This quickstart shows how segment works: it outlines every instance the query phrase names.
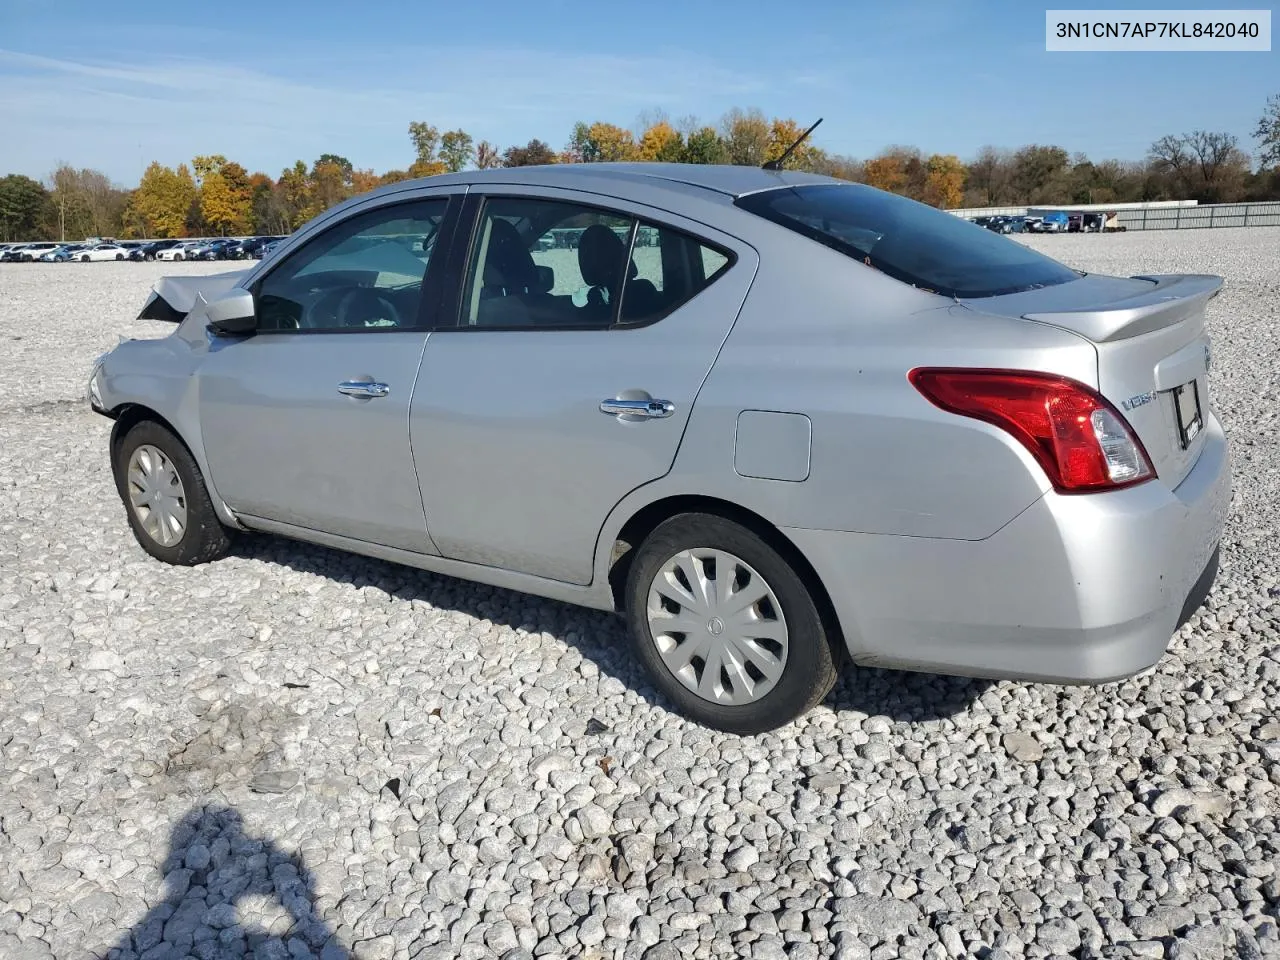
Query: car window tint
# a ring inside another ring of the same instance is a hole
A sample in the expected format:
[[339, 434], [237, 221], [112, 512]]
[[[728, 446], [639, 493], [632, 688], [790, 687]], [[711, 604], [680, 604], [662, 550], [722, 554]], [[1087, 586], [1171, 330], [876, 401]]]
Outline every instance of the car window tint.
[[289, 256], [261, 282], [256, 295], [259, 331], [337, 331], [411, 328], [417, 325], [421, 287], [448, 201], [432, 199], [382, 208], [351, 218], [329, 228]]
[[624, 287], [619, 322], [630, 325], [652, 322], [675, 310], [702, 290], [728, 267], [731, 259], [726, 253], [680, 231], [668, 227], [642, 222], [637, 227], [628, 279]]
[[615, 316], [634, 220], [627, 216], [567, 202], [528, 198], [493, 198], [486, 202], [474, 236], [463, 300], [462, 325], [473, 327], [527, 327], [572, 328], [609, 326]]
[[1080, 274], [1050, 258], [989, 229], [924, 204], [859, 184], [820, 184], [766, 190], [738, 198], [737, 205], [847, 255], [902, 282], [949, 297], [972, 298], [993, 296], [1064, 283], [1078, 278]]

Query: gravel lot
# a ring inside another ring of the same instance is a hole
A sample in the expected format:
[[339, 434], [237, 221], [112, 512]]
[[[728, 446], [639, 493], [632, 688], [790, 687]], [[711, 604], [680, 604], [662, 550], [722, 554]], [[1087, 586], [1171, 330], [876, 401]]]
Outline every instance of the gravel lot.
[[1214, 272], [1229, 284], [1212, 306], [1214, 399], [1232, 435], [1236, 492], [1216, 588], [1155, 671], [1107, 688], [1061, 688], [850, 669], [826, 705], [782, 732], [747, 740], [711, 733], [670, 714], [624, 651], [621, 624], [605, 615], [271, 538], [246, 538], [232, 558], [197, 569], [168, 568], [148, 558], [130, 536], [104, 455], [109, 426], [80, 400], [92, 359], [123, 335], [164, 335], [170, 326], [131, 319], [158, 275], [227, 269], [223, 264], [0, 265], [0, 958], [371, 957], [873, 958], [966, 956], [1249, 957], [1280, 955], [1280, 645], [1278, 614], [1280, 228], [1030, 238], [1075, 267], [1110, 272]]

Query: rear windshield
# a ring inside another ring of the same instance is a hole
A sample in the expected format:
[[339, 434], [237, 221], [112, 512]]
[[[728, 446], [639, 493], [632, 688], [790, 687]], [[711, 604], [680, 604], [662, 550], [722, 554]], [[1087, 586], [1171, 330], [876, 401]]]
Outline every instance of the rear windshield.
[[860, 184], [819, 184], [767, 190], [738, 198], [737, 205], [856, 259], [904, 283], [946, 296], [960, 298], [990, 297], [1060, 284], [1083, 275], [1013, 240], [944, 211]]

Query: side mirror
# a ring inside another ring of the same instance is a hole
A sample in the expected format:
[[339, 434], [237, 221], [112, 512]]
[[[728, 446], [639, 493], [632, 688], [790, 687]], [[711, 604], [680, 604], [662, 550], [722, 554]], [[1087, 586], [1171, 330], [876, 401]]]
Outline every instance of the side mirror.
[[245, 335], [256, 331], [257, 322], [254, 298], [249, 290], [235, 289], [210, 303], [207, 308], [208, 326], [218, 334], [225, 335]]

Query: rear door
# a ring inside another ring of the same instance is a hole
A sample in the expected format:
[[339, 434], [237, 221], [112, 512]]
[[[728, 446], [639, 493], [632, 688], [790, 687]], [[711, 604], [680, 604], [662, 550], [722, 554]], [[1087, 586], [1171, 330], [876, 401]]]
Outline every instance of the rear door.
[[627, 493], [669, 471], [697, 394], [746, 296], [757, 263], [755, 252], [740, 241], [663, 211], [571, 191], [490, 185], [469, 194], [471, 232], [455, 272], [463, 280], [453, 311], [457, 323], [432, 333], [426, 346], [410, 412], [410, 432], [432, 538], [443, 556], [579, 584], [590, 583], [596, 539], [607, 514]]

